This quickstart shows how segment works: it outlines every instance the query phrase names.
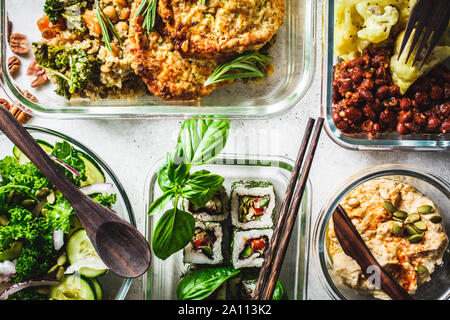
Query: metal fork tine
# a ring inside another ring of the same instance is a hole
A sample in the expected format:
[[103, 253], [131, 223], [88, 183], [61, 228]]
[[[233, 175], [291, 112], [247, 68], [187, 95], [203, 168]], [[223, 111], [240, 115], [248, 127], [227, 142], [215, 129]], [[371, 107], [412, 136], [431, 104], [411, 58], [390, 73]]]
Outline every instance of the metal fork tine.
[[407, 56], [405, 62], [406, 63], [408, 62], [410, 57], [414, 50], [419, 40], [426, 25], [427, 20], [430, 15], [432, 7], [432, 0], [425, 0], [421, 2], [425, 2], [424, 7], [425, 12], [419, 14], [421, 18], [419, 18], [417, 25], [415, 29], [414, 36]]
[[413, 7], [411, 10], [410, 16], [405, 30], [404, 36], [399, 53], [398, 58], [399, 59], [403, 52], [404, 48], [405, 48], [412, 33], [412, 32], [416, 26], [417, 22], [419, 21], [420, 13], [424, 7], [425, 1], [423, 1], [419, 0]]
[[[436, 46], [445, 30], [448, 26], [450, 18], [450, 7], [444, 2], [446, 1], [441, 1], [441, 4], [445, 6], [444, 7], [440, 9], [439, 14], [440, 13], [438, 18], [436, 20], [437, 29], [435, 30], [433, 35], [428, 45], [428, 47], [424, 57], [420, 66], [421, 69], [425, 63], [428, 59], [432, 52], [435, 46]], [[416, 58], [417, 60], [417, 55]]]
[[431, 36], [435, 30], [435, 26], [432, 19], [428, 19], [425, 27], [423, 33], [422, 31], [421, 39], [416, 51], [412, 66], [414, 66], [416, 62], [420, 59], [421, 54]]

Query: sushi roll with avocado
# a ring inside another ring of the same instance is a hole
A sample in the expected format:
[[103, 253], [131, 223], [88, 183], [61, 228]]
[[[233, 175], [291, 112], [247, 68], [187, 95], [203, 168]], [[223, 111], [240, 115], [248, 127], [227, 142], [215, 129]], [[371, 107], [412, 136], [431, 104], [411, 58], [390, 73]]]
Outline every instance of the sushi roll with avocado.
[[192, 214], [197, 220], [205, 222], [221, 222], [226, 220], [228, 216], [229, 210], [228, 201], [228, 197], [224, 187], [222, 187], [213, 197], [213, 198], [206, 203], [203, 207], [197, 207], [195, 204], [188, 200], [184, 200], [184, 209], [188, 212]]
[[221, 223], [205, 222], [201, 222], [197, 221], [195, 227], [195, 235], [184, 249], [184, 263], [201, 264], [220, 264], [223, 260], [222, 248], [223, 234]]
[[273, 230], [269, 229], [256, 229], [254, 230], [235, 230], [233, 235], [231, 259], [233, 267], [237, 269], [244, 268], [258, 268], [262, 266], [269, 243], [273, 233]]
[[273, 218], [275, 210], [275, 193], [273, 185], [268, 182], [246, 181], [240, 181], [234, 183], [232, 187], [231, 200], [231, 218], [233, 226], [240, 229], [247, 229], [273, 228]]

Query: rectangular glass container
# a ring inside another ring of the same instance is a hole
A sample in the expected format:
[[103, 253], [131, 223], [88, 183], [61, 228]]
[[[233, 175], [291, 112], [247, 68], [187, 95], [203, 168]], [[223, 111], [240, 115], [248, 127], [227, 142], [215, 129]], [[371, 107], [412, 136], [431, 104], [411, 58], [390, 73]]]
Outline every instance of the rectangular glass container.
[[[31, 81], [26, 74], [26, 69], [32, 58], [32, 53], [27, 57], [22, 57], [22, 71], [13, 79], [7, 71], [7, 61], [12, 55], [7, 39], [7, 17], [13, 22], [13, 33], [24, 33], [30, 42], [41, 40], [41, 35], [35, 22], [44, 14], [43, 9], [44, 0], [0, 0], [1, 16], [1, 60], [3, 75], [2, 84], [10, 99], [21, 103], [35, 116], [63, 119], [72, 118], [184, 118], [196, 115], [219, 116], [223, 118], [252, 119], [272, 117], [286, 112], [296, 105], [308, 90], [314, 73], [316, 0], [286, 0], [286, 18], [276, 37], [276, 42], [269, 52], [273, 59], [274, 73], [263, 81], [245, 84], [240, 81], [215, 91], [209, 96], [197, 101], [165, 101], [153, 96], [145, 96], [134, 99], [75, 100], [68, 102], [54, 93], [55, 85], [49, 84], [35, 90], [30, 87]], [[29, 91], [39, 100], [35, 103], [25, 98], [18, 88]]]
[[[195, 170], [206, 169], [225, 178], [224, 186], [228, 194], [230, 193], [230, 186], [235, 181], [244, 179], [270, 181], [274, 186], [276, 193], [277, 213], [281, 206], [282, 199], [287, 188], [294, 163], [291, 159], [282, 157], [223, 154], [210, 164], [195, 168]], [[311, 208], [312, 191], [310, 182], [308, 182], [288, 249], [282, 269], [280, 279], [285, 287], [290, 300], [306, 300], [308, 269], [309, 243]], [[152, 262], [149, 270], [143, 277], [144, 299], [153, 300], [171, 300], [176, 299], [176, 288], [181, 276], [185, 273], [186, 269], [183, 262], [183, 252], [179, 251], [165, 261], [159, 259], [152, 254]], [[146, 212], [153, 201], [162, 194], [157, 182], [157, 172], [164, 162], [162, 158], [151, 170], [147, 178], [146, 187], [144, 198]], [[153, 217], [146, 216], [145, 231], [150, 244], [152, 241], [152, 236], [155, 225], [162, 214], [161, 213]]]
[[333, 67], [337, 62], [337, 58], [334, 54], [334, 24], [335, 4], [335, 0], [323, 0], [323, 21], [322, 44], [323, 58], [322, 71], [321, 110], [321, 114], [326, 120], [324, 126], [327, 133], [332, 140], [339, 145], [347, 149], [355, 150], [394, 151], [450, 151], [450, 134], [415, 134], [402, 136], [396, 133], [383, 133], [372, 137], [362, 134], [357, 134], [353, 135], [343, 134], [335, 125], [332, 118], [332, 93]]

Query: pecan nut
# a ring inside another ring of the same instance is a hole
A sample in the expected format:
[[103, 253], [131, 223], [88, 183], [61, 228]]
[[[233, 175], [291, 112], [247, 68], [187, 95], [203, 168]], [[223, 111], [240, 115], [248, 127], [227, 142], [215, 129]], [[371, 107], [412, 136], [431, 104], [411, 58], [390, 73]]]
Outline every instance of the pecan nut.
[[26, 90], [20, 90], [24, 97], [28, 99], [30, 101], [34, 102], [38, 102], [38, 99], [28, 91]]
[[31, 119], [31, 115], [30, 115], [26, 112], [25, 111], [20, 109], [16, 104], [9, 104], [9, 102], [8, 101], [4, 99], [0, 99], [0, 105], [7, 109], [21, 124], [25, 124]]
[[47, 82], [48, 81], [48, 77], [45, 69], [39, 66], [36, 62], [36, 60], [33, 60], [29, 66], [27, 70], [27, 75], [32, 76], [33, 76], [33, 79], [31, 85], [33, 88], [41, 85]]
[[27, 37], [23, 34], [18, 33], [14, 33], [10, 35], [9, 40], [10, 46], [12, 51], [17, 54], [21, 55], [25, 55], [29, 53], [30, 51], [30, 46]]
[[13, 56], [8, 59], [8, 66], [9, 72], [12, 77], [15, 77], [18, 73], [20, 69], [21, 66], [21, 62], [17, 57]]

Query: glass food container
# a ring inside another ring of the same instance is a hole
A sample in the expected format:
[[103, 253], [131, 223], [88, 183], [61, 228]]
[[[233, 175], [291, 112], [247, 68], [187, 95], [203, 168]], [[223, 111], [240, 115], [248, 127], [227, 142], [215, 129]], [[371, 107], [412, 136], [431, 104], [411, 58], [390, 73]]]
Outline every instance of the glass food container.
[[[327, 230], [329, 222], [335, 209], [348, 193], [358, 186], [370, 180], [381, 178], [394, 179], [409, 184], [432, 200], [441, 211], [447, 236], [450, 237], [450, 184], [435, 174], [425, 169], [410, 164], [385, 164], [363, 170], [347, 179], [327, 200], [319, 213], [312, 235], [312, 256], [321, 284], [330, 297], [337, 300], [366, 300], [375, 298], [360, 293], [342, 284], [332, 272], [332, 262], [327, 247]], [[419, 300], [445, 300], [450, 298], [450, 256], [449, 247], [445, 250], [441, 265], [437, 266], [431, 276], [431, 280], [421, 285], [412, 298]]]
[[[170, 102], [151, 96], [140, 97], [135, 99], [105, 100], [92, 101], [79, 99], [68, 102], [54, 93], [55, 88], [51, 83], [35, 90], [30, 87], [31, 81], [26, 74], [26, 69], [32, 58], [32, 54], [25, 58], [21, 57], [22, 63], [22, 72], [14, 78], [9, 75], [7, 65], [8, 58], [12, 56], [7, 39], [7, 17], [13, 24], [13, 33], [24, 33], [30, 42], [37, 41], [42, 38], [35, 22], [43, 15], [44, 0], [0, 0], [1, 16], [1, 60], [3, 75], [2, 85], [10, 99], [21, 103], [34, 116], [63, 119], [72, 118], [162, 118], [169, 117], [184, 118], [196, 115], [219, 116], [223, 118], [252, 119], [272, 117], [286, 112], [296, 105], [308, 90], [314, 73], [316, 0], [286, 0], [286, 18], [276, 37], [276, 42], [269, 52], [273, 58], [274, 73], [264, 81], [245, 84], [240, 81], [214, 92], [209, 96], [198, 101]], [[37, 98], [38, 102], [29, 101], [18, 89], [27, 90]]]
[[324, 125], [327, 133], [332, 140], [342, 147], [352, 150], [359, 150], [392, 151], [396, 150], [407, 151], [446, 151], [450, 150], [450, 134], [442, 134], [438, 135], [426, 134], [418, 134], [402, 136], [396, 133], [387, 133], [379, 134], [373, 137], [361, 134], [350, 135], [342, 133], [335, 125], [332, 118], [332, 93], [333, 67], [337, 62], [337, 58], [334, 54], [334, 24], [335, 4], [335, 0], [323, 0], [323, 19], [322, 48], [323, 52], [322, 73], [321, 110], [321, 114], [326, 120]]
[[[90, 149], [74, 139], [58, 132], [43, 128], [31, 126], [26, 126], [28, 132], [36, 139], [42, 140], [53, 145], [57, 142], [66, 141], [72, 145], [76, 149], [91, 159], [101, 168], [105, 176], [106, 181], [113, 184], [117, 197], [117, 201], [112, 209], [135, 227], [136, 224], [132, 208], [127, 195], [120, 182], [113, 172], [103, 160]], [[131, 284], [132, 279], [123, 278], [111, 272], [107, 272], [106, 274], [99, 277], [98, 279], [103, 289], [103, 299], [108, 300], [123, 300], [126, 296]], [[0, 131], [0, 158], [2, 159], [7, 156], [12, 156], [14, 144]]]
[[[245, 179], [253, 180], [268, 181], [274, 185], [277, 205], [276, 212], [278, 212], [294, 165], [294, 161], [283, 157], [223, 154], [213, 162], [195, 169], [206, 169], [225, 178], [224, 187], [229, 195], [231, 184], [235, 181]], [[281, 273], [280, 278], [287, 292], [288, 299], [295, 300], [306, 300], [308, 270], [309, 242], [312, 190], [309, 182], [302, 202]], [[181, 251], [163, 261], [153, 255], [151, 268], [144, 276], [144, 299], [153, 300], [171, 300], [176, 299], [176, 288], [181, 276], [185, 273], [186, 267], [183, 262], [183, 252]], [[157, 173], [164, 161], [162, 160], [153, 166], [147, 178], [145, 196], [145, 215], [151, 203], [162, 194], [157, 182]], [[162, 213], [152, 217], [148, 217], [146, 221], [146, 230], [150, 244], [154, 228]]]

